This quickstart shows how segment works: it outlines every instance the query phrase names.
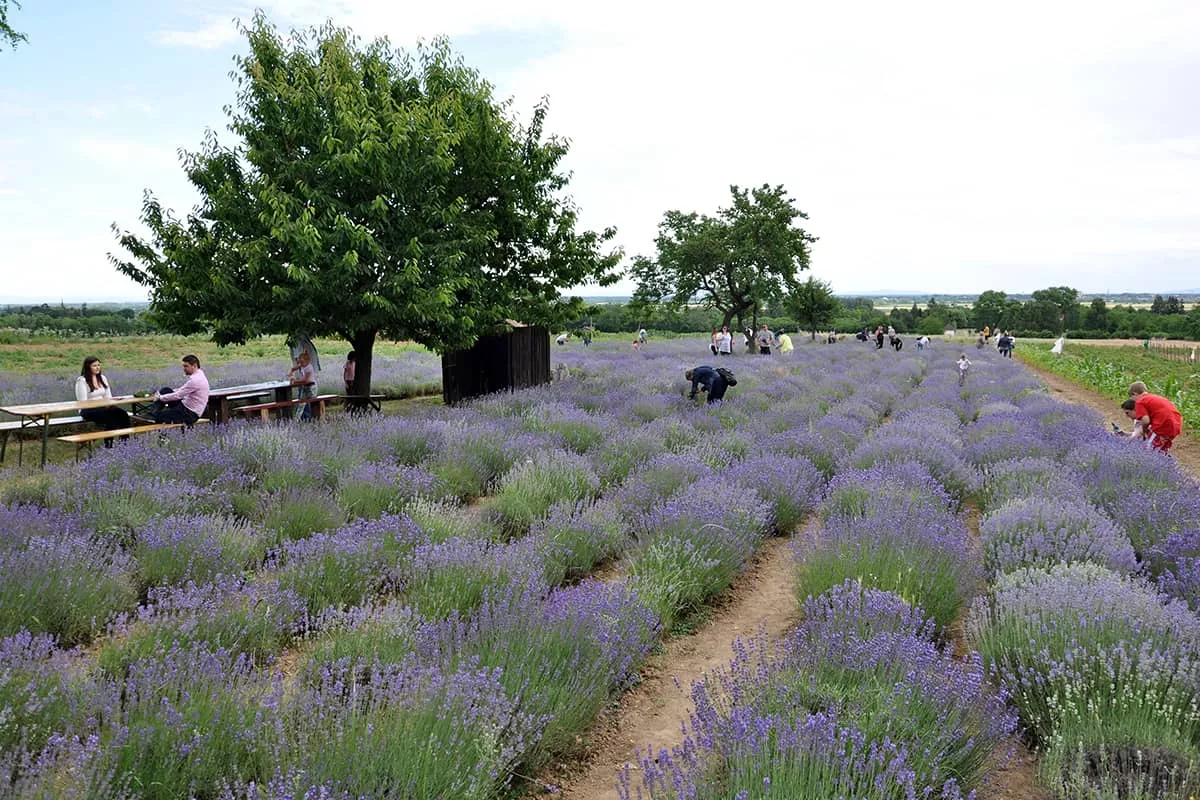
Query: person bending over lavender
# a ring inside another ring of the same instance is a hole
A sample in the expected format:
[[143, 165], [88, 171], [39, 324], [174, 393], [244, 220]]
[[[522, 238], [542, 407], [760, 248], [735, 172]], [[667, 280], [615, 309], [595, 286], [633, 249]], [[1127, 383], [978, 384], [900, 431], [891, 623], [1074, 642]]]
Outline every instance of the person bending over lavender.
[[701, 366], [685, 371], [684, 378], [692, 383], [689, 399], [695, 398], [698, 390], [707, 392], [707, 403], [712, 404], [723, 399], [728, 385], [724, 377], [714, 368], [710, 366]]

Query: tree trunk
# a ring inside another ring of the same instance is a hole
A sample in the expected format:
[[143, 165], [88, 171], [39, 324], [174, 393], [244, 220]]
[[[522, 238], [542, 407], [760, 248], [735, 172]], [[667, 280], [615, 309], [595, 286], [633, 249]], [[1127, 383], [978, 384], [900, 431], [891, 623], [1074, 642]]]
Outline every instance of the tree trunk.
[[373, 349], [377, 335], [377, 330], [356, 331], [349, 341], [356, 354], [355, 378], [353, 385], [353, 394], [366, 397], [370, 394], [371, 384]]

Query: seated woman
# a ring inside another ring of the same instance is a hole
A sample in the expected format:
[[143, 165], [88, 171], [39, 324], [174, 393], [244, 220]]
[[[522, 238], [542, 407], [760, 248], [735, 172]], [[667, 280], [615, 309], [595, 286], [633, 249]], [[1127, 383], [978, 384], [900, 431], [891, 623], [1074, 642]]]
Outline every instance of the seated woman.
[[[75, 399], [80, 402], [89, 400], [112, 399], [111, 389], [102, 372], [102, 365], [97, 357], [89, 356], [84, 359], [80, 376], [75, 380]], [[115, 406], [81, 410], [80, 415], [84, 420], [91, 422], [105, 430], [115, 430], [130, 427], [130, 417], [124, 409]], [[104, 441], [106, 447], [112, 447], [112, 439]]]

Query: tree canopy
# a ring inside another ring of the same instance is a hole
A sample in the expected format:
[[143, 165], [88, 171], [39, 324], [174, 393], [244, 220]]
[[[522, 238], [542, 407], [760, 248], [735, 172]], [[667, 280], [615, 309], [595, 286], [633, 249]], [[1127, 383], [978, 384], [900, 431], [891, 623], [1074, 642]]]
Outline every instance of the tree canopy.
[[[22, 42], [27, 42], [27, 36], [19, 32], [12, 28], [8, 20], [8, 12], [9, 0], [0, 0], [0, 50], [6, 42], [9, 48], [15, 49]], [[18, 9], [22, 6], [15, 0], [10, 0], [13, 7]]]
[[210, 130], [199, 151], [181, 154], [188, 180], [200, 191], [201, 203], [184, 219], [178, 219], [147, 191], [141, 217], [150, 238], [113, 228], [132, 259], [109, 256], [119, 270], [151, 290], [152, 316], [163, 327], [181, 333], [207, 332], [221, 345], [271, 333], [342, 336], [358, 352], [355, 392], [369, 389], [371, 352], [377, 336], [417, 341], [440, 353], [466, 348], [510, 319], [555, 327], [582, 304], [561, 302], [560, 289], [584, 283], [612, 284], [620, 252], [604, 252], [615, 231], [576, 232], [577, 210], [564, 193], [569, 177], [558, 168], [569, 147], [563, 139], [542, 136], [547, 105], [537, 105], [527, 126], [512, 118], [508, 103], [495, 101], [490, 85], [439, 39], [409, 55], [380, 39], [364, 45], [347, 30], [331, 25], [283, 36], [259, 13], [246, 30], [250, 54], [235, 59], [236, 104], [227, 110], [236, 145], [226, 145]]
[[726, 326], [736, 318], [739, 328], [748, 313], [756, 319], [759, 311], [797, 288], [796, 273], [809, 267], [810, 244], [818, 240], [796, 225], [796, 221], [808, 219], [788, 195], [783, 186], [766, 185], [748, 190], [731, 186], [732, 204], [712, 216], [674, 210], [665, 212], [656, 240], [657, 256], [653, 259], [643, 256], [635, 257], [631, 272], [637, 284], [633, 302], [644, 306], [678, 308], [694, 302], [719, 311]]
[[785, 301], [785, 307], [811, 334], [811, 338], [815, 340], [817, 330], [831, 326], [842, 306], [834, 295], [829, 284], [809, 276], [807, 281], [796, 287]]

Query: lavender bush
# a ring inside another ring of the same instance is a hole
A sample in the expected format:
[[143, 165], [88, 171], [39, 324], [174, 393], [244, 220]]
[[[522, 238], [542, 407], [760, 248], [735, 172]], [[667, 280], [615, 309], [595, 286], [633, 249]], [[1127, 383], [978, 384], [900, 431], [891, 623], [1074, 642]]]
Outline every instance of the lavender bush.
[[641, 758], [643, 786], [632, 792], [627, 770], [620, 793], [622, 797], [681, 798], [753, 797], [967, 797], [985, 778], [991, 753], [1012, 731], [1016, 721], [1005, 709], [1003, 699], [987, 689], [982, 663], [977, 659], [962, 663], [939, 651], [925, 635], [933, 629], [923, 615], [895, 596], [847, 583], [808, 603], [804, 624], [774, 649], [761, 640], [739, 644], [729, 667], [692, 687], [695, 708], [684, 745], [671, 752], [648, 753]]
[[25, 629], [35, 633], [48, 633], [57, 636], [63, 645], [70, 646], [89, 641], [114, 614], [134, 609], [138, 597], [134, 582], [134, 565], [128, 555], [106, 542], [101, 542], [82, 532], [67, 530], [52, 536], [32, 536], [20, 546], [0, 551], [0, 636], [9, 636]]
[[305, 608], [302, 599], [294, 592], [271, 580], [247, 581], [219, 576], [210, 583], [151, 589], [147, 605], [116, 620], [111, 638], [101, 644], [98, 665], [112, 675], [123, 676], [133, 663], [165, 655], [168, 651], [192, 648], [217, 649], [232, 655], [247, 654], [260, 661], [277, 653], [305, 626]]
[[1092, 562], [1126, 575], [1135, 572], [1138, 567], [1130, 541], [1107, 517], [1089, 505], [1059, 498], [1049, 500], [1035, 499], [1011, 501], [985, 516], [980, 525], [985, 567], [992, 576], [1023, 567], [1048, 567], [1059, 563]]
[[1200, 739], [1200, 713], [1197, 694], [1200, 683], [1200, 620], [1181, 602], [1169, 602], [1140, 583], [1093, 564], [1074, 564], [1042, 570], [1019, 570], [998, 579], [992, 598], [976, 602], [968, 622], [968, 635], [1008, 690], [1034, 743], [1051, 747], [1066, 746], [1063, 757], [1073, 755], [1080, 731], [1089, 730], [1089, 742], [1140, 748], [1161, 747], [1195, 764], [1195, 745]]
[[258, 565], [265, 555], [266, 544], [254, 528], [244, 522], [230, 517], [209, 515], [173, 515], [157, 519], [135, 532], [131, 552], [136, 559], [138, 579], [143, 587], [208, 581], [218, 574], [235, 574]]

